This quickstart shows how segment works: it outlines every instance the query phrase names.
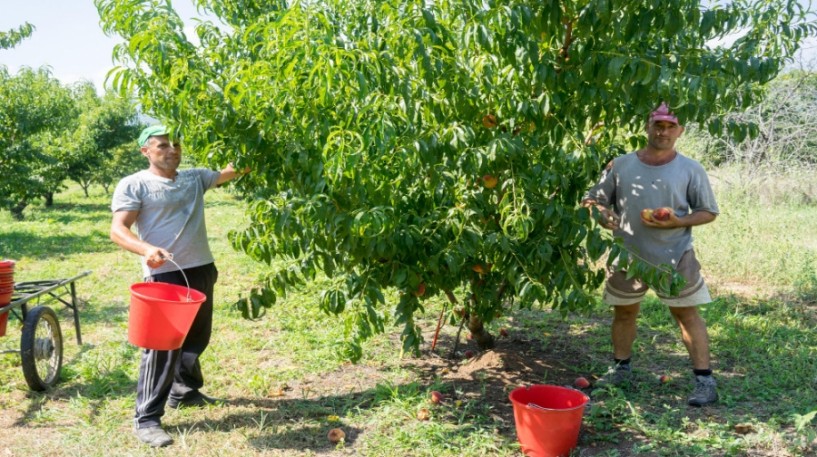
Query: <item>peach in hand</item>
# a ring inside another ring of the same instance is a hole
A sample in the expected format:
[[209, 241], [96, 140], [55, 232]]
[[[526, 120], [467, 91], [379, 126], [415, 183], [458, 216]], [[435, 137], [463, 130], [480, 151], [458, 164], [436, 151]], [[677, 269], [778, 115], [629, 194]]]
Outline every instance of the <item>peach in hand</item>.
[[662, 207], [654, 210], [652, 214], [653, 219], [657, 221], [668, 221], [671, 216], [671, 208], [666, 207]]

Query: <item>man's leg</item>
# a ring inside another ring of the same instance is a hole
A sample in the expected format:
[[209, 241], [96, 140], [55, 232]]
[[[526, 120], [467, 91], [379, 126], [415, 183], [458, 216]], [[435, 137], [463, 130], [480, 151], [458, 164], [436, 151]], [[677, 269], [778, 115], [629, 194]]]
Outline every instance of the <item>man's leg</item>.
[[671, 313], [679, 325], [683, 342], [688, 350], [694, 370], [710, 370], [710, 364], [709, 340], [706, 325], [704, 320], [699, 313], [697, 307], [670, 307]]
[[699, 313], [697, 306], [708, 303], [712, 301], [707, 287], [700, 273], [700, 265], [695, 257], [694, 250], [687, 250], [678, 262], [677, 270], [686, 280], [686, 284], [676, 297], [667, 297], [659, 296], [670, 308], [671, 313], [680, 327], [682, 340], [688, 351], [692, 363], [695, 382], [695, 389], [687, 401], [691, 406], [702, 406], [714, 403], [718, 401], [717, 383], [712, 375], [710, 355], [709, 339], [706, 324], [704, 320]]
[[695, 386], [693, 392], [688, 399], [688, 405], [700, 407], [718, 402], [717, 383], [712, 374], [710, 363], [709, 341], [705, 322], [698, 312], [697, 307], [682, 307], [678, 308], [670, 308], [672, 313], [680, 327], [683, 341], [686, 346], [691, 358], [695, 380]]
[[612, 339], [615, 360], [629, 360], [632, 354], [632, 346], [635, 340], [637, 331], [637, 319], [640, 309], [640, 302], [629, 305], [620, 305], [614, 306], [614, 316], [612, 326]]
[[146, 444], [155, 447], [161, 447], [172, 443], [172, 438], [161, 429], [161, 420], [171, 387], [178, 358], [180, 351], [162, 351], [143, 349], [137, 383], [136, 409], [134, 418], [137, 437]]
[[640, 304], [647, 290], [647, 286], [635, 278], [627, 278], [624, 270], [609, 269], [603, 297], [604, 303], [613, 306], [614, 314], [611, 330], [614, 364], [607, 373], [599, 380], [598, 385], [610, 384], [619, 385], [625, 385], [631, 383], [632, 373], [630, 363], [632, 352], [632, 347], [636, 337], [637, 327], [637, 318], [640, 311]]

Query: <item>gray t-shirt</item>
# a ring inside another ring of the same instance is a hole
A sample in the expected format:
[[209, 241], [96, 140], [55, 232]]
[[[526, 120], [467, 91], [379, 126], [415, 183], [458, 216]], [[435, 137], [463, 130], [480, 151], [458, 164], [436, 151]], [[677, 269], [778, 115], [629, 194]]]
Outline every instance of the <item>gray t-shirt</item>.
[[[113, 212], [122, 211], [139, 211], [135, 224], [139, 238], [153, 245], [164, 249], [173, 254], [173, 260], [183, 269], [209, 264], [214, 260], [208, 244], [204, 214], [204, 193], [215, 185], [221, 173], [206, 169], [188, 169], [179, 171], [175, 179], [164, 178], [144, 170], [123, 178], [115, 188], [111, 207]], [[173, 263], [167, 262], [159, 268], [150, 269], [142, 257], [142, 266], [145, 277], [178, 269]]]
[[585, 196], [614, 210], [621, 218], [621, 225], [612, 233], [621, 238], [629, 251], [654, 265], [667, 264], [676, 266], [684, 252], [692, 248], [692, 227], [668, 229], [659, 229], [646, 226], [641, 221], [640, 212], [646, 208], [671, 207], [679, 218], [697, 211], [706, 211], [718, 215], [719, 210], [705, 170], [698, 162], [678, 153], [671, 162], [658, 166], [647, 165], [637, 158], [636, 153], [630, 153], [614, 159], [602, 175], [600, 182], [590, 189]]

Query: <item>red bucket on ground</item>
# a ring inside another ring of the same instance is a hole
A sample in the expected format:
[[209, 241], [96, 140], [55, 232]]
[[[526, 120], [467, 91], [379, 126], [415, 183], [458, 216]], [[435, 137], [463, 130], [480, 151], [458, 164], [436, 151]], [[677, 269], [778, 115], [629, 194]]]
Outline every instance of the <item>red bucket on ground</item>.
[[[8, 315], [8, 311], [5, 312], [1, 313], [0, 314], [0, 337], [5, 336], [7, 327]], [[4, 305], [0, 304], [0, 308]]]
[[135, 283], [130, 287], [131, 295], [128, 336], [130, 342], [139, 347], [156, 350], [174, 350], [180, 348], [202, 303], [206, 300], [206, 296], [197, 290], [173, 284], [158, 282]]
[[574, 389], [549, 385], [533, 385], [529, 387], [520, 387], [512, 391], [509, 396], [513, 406], [517, 434], [523, 453], [530, 457], [568, 457], [572, 449], [576, 447], [585, 406], [590, 398], [582, 392]]

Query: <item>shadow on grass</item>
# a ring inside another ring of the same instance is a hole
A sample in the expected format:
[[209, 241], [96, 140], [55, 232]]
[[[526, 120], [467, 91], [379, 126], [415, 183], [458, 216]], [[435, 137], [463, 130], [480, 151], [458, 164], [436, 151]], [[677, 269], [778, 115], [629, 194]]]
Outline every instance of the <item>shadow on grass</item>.
[[[361, 409], [372, 411], [409, 400], [422, 388], [415, 383], [384, 387], [380, 386], [360, 392], [345, 394], [324, 396], [312, 399], [289, 399], [237, 398], [229, 400], [230, 413], [218, 419], [184, 420], [169, 425], [183, 432], [198, 430], [229, 432], [241, 430], [241, 435], [247, 436], [247, 442], [260, 452], [283, 451], [285, 456], [290, 451], [294, 453], [313, 452], [319, 454], [330, 453], [339, 447], [328, 440], [328, 431], [338, 427], [346, 434], [341, 448], [354, 448], [357, 442], [368, 430], [346, 423], [343, 418], [347, 412], [358, 415]], [[471, 433], [496, 436], [496, 429], [504, 424], [485, 418], [484, 410], [481, 414], [468, 413], [456, 415], [451, 409], [443, 414], [441, 405], [433, 414], [432, 421], [451, 423], [460, 421], [460, 425], [427, 433], [433, 441], [448, 442], [467, 441]], [[420, 426], [412, 411], [407, 411], [399, 433], [426, 433], [415, 428]], [[383, 397], [382, 391], [391, 389], [403, 390], [409, 393], [407, 397]], [[502, 447], [514, 445], [516, 437], [502, 433], [500, 439]], [[340, 416], [336, 419], [328, 419], [334, 415]], [[394, 449], [400, 449], [396, 442]]]
[[[365, 433], [373, 433], [383, 439], [393, 439], [395, 452], [400, 453], [401, 446], [410, 448], [411, 434], [423, 434], [418, 439], [435, 441], [431, 448], [458, 446], [466, 447], [476, 439], [487, 439], [502, 449], [515, 450], [517, 441], [512, 405], [507, 395], [517, 386], [546, 383], [559, 385], [572, 384], [573, 380], [584, 372], [572, 364], [587, 346], [577, 342], [568, 332], [547, 340], [528, 338], [524, 332], [511, 330], [509, 337], [498, 339], [496, 349], [478, 353], [473, 359], [447, 358], [428, 352], [421, 357], [407, 360], [405, 365], [414, 375], [412, 380], [395, 384], [383, 383], [354, 392], [341, 393], [356, 381], [374, 378], [368, 367], [351, 365], [321, 376], [290, 383], [289, 398], [235, 398], [228, 401], [230, 409], [224, 417], [182, 421], [173, 425], [181, 430], [203, 427], [207, 430], [232, 431], [241, 429], [251, 445], [261, 451], [305, 451], [328, 453], [336, 448], [325, 436], [331, 428], [340, 427], [347, 433], [346, 447], [351, 447]], [[366, 416], [383, 414], [397, 428], [391, 436], [384, 425], [374, 427], [380, 430], [362, 430], [329, 420], [334, 415], [341, 417], [359, 415], [361, 410], [367, 410]], [[605, 434], [606, 441], [640, 442], [642, 437], [623, 428]], [[446, 399], [439, 405], [430, 404], [429, 397], [431, 389], [442, 392]], [[453, 336], [442, 334], [437, 344], [440, 349], [453, 347]], [[592, 438], [582, 438], [580, 445], [595, 445], [604, 432], [593, 430]], [[431, 421], [425, 422], [415, 416], [421, 407], [431, 410]], [[311, 385], [320, 387], [322, 394], [309, 394]], [[290, 398], [300, 394], [307, 398]], [[400, 436], [407, 437], [399, 444]], [[589, 335], [578, 339], [596, 337]]]
[[66, 402], [77, 398], [86, 399], [90, 409], [85, 412], [85, 420], [93, 422], [101, 415], [106, 403], [116, 398], [131, 396], [135, 395], [136, 387], [136, 380], [131, 378], [126, 370], [121, 367], [113, 367], [102, 371], [85, 370], [84, 375], [88, 377], [81, 383], [69, 381], [80, 376], [74, 367], [78, 364], [80, 360], [98, 347], [91, 344], [83, 344], [71, 360], [64, 360], [60, 383], [45, 392], [37, 392], [31, 391], [27, 395], [30, 400], [28, 407], [15, 422], [14, 426], [26, 426], [36, 421], [49, 402]]
[[58, 234], [44, 235], [33, 234], [25, 231], [12, 230], [3, 233], [0, 239], [0, 250], [5, 258], [17, 259], [27, 257], [38, 259], [47, 259], [55, 261], [61, 260], [61, 256], [93, 253], [112, 252], [118, 249], [110, 240], [108, 234], [95, 229], [84, 235], [62, 235]]
[[72, 202], [70, 203], [56, 203], [50, 207], [40, 207], [34, 212], [27, 216], [29, 221], [47, 220], [50, 223], [56, 223], [68, 225], [73, 224], [90, 222], [95, 223], [100, 220], [105, 220], [111, 218], [111, 210], [109, 204], [104, 204], [88, 202]]

